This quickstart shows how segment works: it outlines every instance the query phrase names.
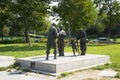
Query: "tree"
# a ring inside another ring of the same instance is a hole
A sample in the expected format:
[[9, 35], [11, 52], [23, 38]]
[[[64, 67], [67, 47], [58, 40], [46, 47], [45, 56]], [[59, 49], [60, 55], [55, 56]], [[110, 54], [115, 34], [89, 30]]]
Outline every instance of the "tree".
[[2, 30], [4, 26], [5, 25], [9, 27], [9, 23], [12, 16], [12, 12], [10, 8], [10, 2], [11, 4], [10, 0], [1, 0], [0, 3], [0, 31], [2, 38], [3, 41], [3, 34]]
[[[108, 28], [108, 37], [110, 42], [111, 30], [115, 28], [116, 24], [119, 24], [120, 18], [120, 2], [115, 0], [114, 1], [112, 0], [94, 0], [94, 2], [99, 11], [99, 14], [98, 12], [99, 19], [102, 19], [102, 22], [99, 23], [103, 24], [101, 25], [106, 27], [103, 28]], [[103, 14], [105, 16], [103, 19]], [[99, 20], [97, 21], [99, 22]]]
[[58, 5], [58, 6], [54, 8], [54, 11], [59, 14], [57, 15], [61, 17], [65, 24], [68, 20], [69, 21], [71, 25], [71, 29], [79, 29], [81, 27], [86, 29], [91, 26], [88, 25], [91, 25], [94, 21], [96, 18], [96, 10], [91, 0], [84, 0], [80, 1], [76, 0], [61, 0]]
[[[91, 24], [93, 24], [96, 19], [97, 15], [97, 11], [95, 7], [94, 6], [93, 2], [90, 0], [59, 0], [59, 2], [58, 6], [57, 6], [53, 8], [54, 12], [58, 14], [58, 17], [59, 15], [61, 19], [64, 24], [65, 25], [66, 25], [66, 29], [68, 30], [72, 29], [70, 30], [76, 31], [80, 28], [84, 28], [85, 29], [89, 28]], [[69, 27], [67, 27], [68, 24]]]
[[21, 28], [24, 28], [25, 32], [26, 42], [29, 43], [30, 46], [29, 30], [30, 31], [31, 29], [42, 30], [46, 27], [46, 22], [47, 24], [46, 20], [47, 14], [47, 9], [49, 8], [47, 3], [46, 2], [50, 0], [14, 0], [13, 3], [12, 7], [14, 11], [15, 16], [16, 15], [15, 17], [18, 23]]

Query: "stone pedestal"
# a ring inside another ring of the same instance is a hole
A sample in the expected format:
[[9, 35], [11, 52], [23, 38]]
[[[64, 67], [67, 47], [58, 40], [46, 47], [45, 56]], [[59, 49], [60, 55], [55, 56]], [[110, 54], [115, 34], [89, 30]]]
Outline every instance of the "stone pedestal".
[[57, 57], [56, 61], [55, 59], [54, 61], [53, 56], [52, 54], [49, 58], [49, 60], [45, 60], [46, 56], [37, 56], [24, 58], [20, 58], [15, 61], [19, 62], [21, 67], [29, 68], [32, 69], [42, 72], [54, 74], [59, 74], [65, 72], [69, 72], [78, 70], [83, 69], [90, 68], [95, 66], [100, 65], [107, 63], [109, 63], [110, 59], [110, 57], [106, 55], [102, 55], [88, 54], [84, 56], [79, 55], [77, 56], [73, 56], [72, 53], [65, 53], [65, 56], [61, 57]]

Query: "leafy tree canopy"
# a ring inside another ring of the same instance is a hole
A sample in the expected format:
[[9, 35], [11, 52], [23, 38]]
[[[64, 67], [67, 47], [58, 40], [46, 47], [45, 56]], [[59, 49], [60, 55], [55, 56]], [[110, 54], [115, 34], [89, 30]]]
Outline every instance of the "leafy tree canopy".
[[97, 11], [95, 7], [94, 6], [93, 2], [90, 0], [60, 0], [58, 6], [56, 7], [54, 7], [54, 12], [58, 14], [58, 17], [59, 15], [61, 19], [64, 23], [65, 25], [68, 21], [70, 24], [70, 26], [72, 30], [79, 30], [77, 29], [82, 28], [86, 29], [89, 28], [91, 24], [93, 24], [97, 17]]

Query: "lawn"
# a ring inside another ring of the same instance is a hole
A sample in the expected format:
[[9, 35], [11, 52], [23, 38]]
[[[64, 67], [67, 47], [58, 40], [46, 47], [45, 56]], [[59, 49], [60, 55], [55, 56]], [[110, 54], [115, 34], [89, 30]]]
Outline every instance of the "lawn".
[[[29, 47], [28, 44], [0, 44], [0, 55], [13, 56], [16, 58], [27, 57], [32, 56], [45, 55], [46, 45], [45, 43], [34, 43], [36, 44], [31, 44], [33, 45]], [[120, 44], [109, 44], [111, 45], [105, 44], [88, 44], [87, 47], [87, 53], [92, 54], [99, 54], [110, 55], [110, 57], [112, 64], [109, 66], [116, 70], [120, 72]], [[65, 52], [72, 52], [72, 51], [71, 47], [67, 46], [65, 48]], [[53, 48], [51, 51], [52, 54], [53, 50]], [[71, 55], [73, 55], [72, 53]]]
[[45, 43], [40, 43], [42, 44], [32, 44], [32, 46], [28, 46], [28, 44], [0, 44], [0, 55], [10, 56], [14, 56], [16, 58], [27, 57], [32, 56], [36, 56], [45, 54], [45, 50], [46, 48]]

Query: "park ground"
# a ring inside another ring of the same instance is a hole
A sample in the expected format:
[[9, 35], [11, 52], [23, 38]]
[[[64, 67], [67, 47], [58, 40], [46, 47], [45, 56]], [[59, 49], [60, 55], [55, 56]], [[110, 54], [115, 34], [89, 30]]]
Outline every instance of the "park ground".
[[[105, 44], [92, 44], [88, 43], [87, 46], [87, 53], [92, 54], [100, 54], [109, 55], [112, 63], [110, 64], [106, 64], [102, 66], [99, 66], [91, 69], [80, 71], [75, 72], [71, 73], [73, 74], [69, 73], [62, 75], [61, 76], [58, 80], [82, 80], [79, 78], [85, 77], [85, 79], [83, 80], [120, 80], [120, 61], [119, 63], [120, 59], [120, 44], [109, 44], [111, 45]], [[35, 43], [33, 44], [31, 45], [33, 46], [28, 46], [28, 44], [0, 44], [0, 55], [3, 56], [14, 56], [16, 58], [27, 57], [32, 56], [45, 55], [46, 45], [46, 43]], [[111, 69], [117, 72], [118, 72], [117, 78], [113, 78], [103, 77], [95, 76], [101, 71], [106, 69]], [[66, 45], [65, 48], [65, 52], [72, 52], [72, 50], [70, 46]], [[6, 69], [4, 69], [0, 68], [1, 71]], [[53, 48], [51, 51], [52, 54], [53, 50]]]

